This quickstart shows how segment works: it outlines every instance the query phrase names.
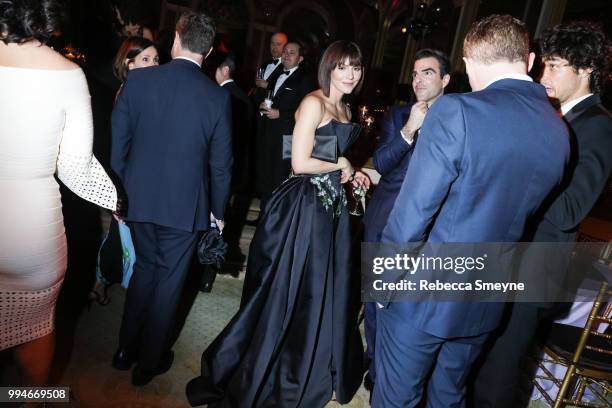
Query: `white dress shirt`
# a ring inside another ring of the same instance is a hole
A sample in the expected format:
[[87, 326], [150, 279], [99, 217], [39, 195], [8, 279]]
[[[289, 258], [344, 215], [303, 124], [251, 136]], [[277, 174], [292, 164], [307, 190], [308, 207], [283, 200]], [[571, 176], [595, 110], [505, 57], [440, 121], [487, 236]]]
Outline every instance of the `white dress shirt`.
[[593, 95], [592, 93], [589, 93], [585, 95], [574, 99], [570, 101], [565, 104], [561, 105], [561, 112], [564, 117], [572, 108], [585, 99]]
[[271, 63], [267, 65], [264, 72], [263, 77], [264, 80], [267, 80], [268, 78], [272, 73], [278, 66], [281, 62], [281, 60], [279, 57], [278, 59], [274, 59], [274, 63]]
[[509, 73], [508, 74], [504, 74], [496, 77], [489, 81], [483, 88], [484, 89], [488, 87], [495, 82], [496, 82], [503, 79], [511, 79], [522, 80], [526, 81], [533, 82], [533, 79], [529, 76], [525, 74]]
[[226, 84], [231, 82], [235, 82], [234, 81], [233, 79], [229, 79], [224, 81], [219, 85], [222, 87]]
[[276, 94], [281, 87], [285, 80], [295, 72], [299, 66], [295, 66], [289, 70], [288, 69], [289, 73], [281, 73], [276, 82], [273, 95], [277, 95]]
[[201, 67], [201, 64], [194, 60], [188, 57], [180, 56], [178, 56], [174, 59], [181, 59], [189, 61], [195, 64], [199, 67]]

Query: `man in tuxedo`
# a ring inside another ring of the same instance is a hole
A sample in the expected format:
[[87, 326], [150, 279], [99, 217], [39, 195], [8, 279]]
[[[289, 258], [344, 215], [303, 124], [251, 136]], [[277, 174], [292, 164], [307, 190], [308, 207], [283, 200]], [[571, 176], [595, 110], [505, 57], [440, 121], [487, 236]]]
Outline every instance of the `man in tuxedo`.
[[245, 93], [235, 82], [233, 78], [236, 68], [235, 57], [231, 54], [225, 54], [220, 57], [220, 62], [215, 71], [215, 80], [221, 87], [229, 92], [231, 97], [232, 117], [232, 141], [234, 161], [234, 166], [232, 180], [233, 190], [243, 192], [247, 188], [248, 178], [248, 146], [251, 141], [249, 137], [251, 132], [254, 115], [254, 106]]
[[285, 46], [282, 53], [282, 61], [283, 71], [276, 81], [273, 88], [272, 106], [268, 108], [263, 101], [259, 107], [263, 117], [259, 131], [259, 139], [257, 145], [257, 187], [260, 197], [262, 210], [274, 190], [289, 176], [290, 168], [290, 161], [282, 159], [282, 149], [283, 135], [292, 134], [295, 123], [294, 115], [303, 97], [313, 89], [313, 85], [300, 66], [303, 60], [301, 45], [295, 42], [288, 42]]
[[180, 296], [200, 231], [208, 229], [212, 220], [222, 229], [225, 207], [230, 189], [232, 160], [230, 96], [203, 74], [200, 67], [206, 55], [210, 52], [215, 33], [214, 22], [203, 13], [186, 12], [178, 19], [172, 51], [173, 60], [163, 66], [132, 71], [118, 98], [112, 117], [112, 137], [111, 166], [124, 185], [130, 203], [126, 219], [132, 232], [137, 258], [126, 296], [118, 349], [111, 364], [117, 369], [126, 370], [137, 363], [132, 373], [132, 384], [139, 386], [147, 384], [155, 376], [169, 370], [173, 360], [170, 337]]
[[266, 97], [268, 92], [273, 90], [276, 80], [283, 71], [283, 67], [281, 60], [282, 52], [288, 41], [287, 35], [282, 32], [275, 32], [270, 39], [270, 50], [271, 58], [263, 63], [260, 67], [262, 77], [256, 79], [255, 105], [259, 105]]
[[[575, 23], [568, 25], [562, 25], [544, 32], [540, 40], [540, 49], [544, 68], [540, 81], [555, 104], [560, 106], [561, 113], [569, 128], [572, 149], [569, 163], [562, 183], [547, 199], [534, 218], [524, 239], [539, 242], [573, 242], [580, 224], [592, 208], [603, 190], [612, 171], [612, 116], [603, 106], [598, 95], [602, 90], [602, 79], [606, 78], [609, 58], [609, 43], [601, 29], [589, 23]], [[477, 376], [474, 393], [474, 406], [480, 408], [520, 407], [523, 401], [518, 401], [521, 360], [528, 351], [540, 322], [551, 313], [551, 304], [533, 303], [508, 304], [509, 319], [495, 334], [491, 341], [491, 349], [486, 355]], [[545, 264], [541, 255], [534, 259], [523, 257], [524, 273], [546, 275], [547, 280], [564, 281], [569, 260], [566, 252], [546, 258]]]
[[[399, 193], [416, 141], [418, 132], [421, 127], [428, 110], [443, 93], [450, 80], [450, 61], [442, 51], [430, 49], [422, 49], [416, 53], [412, 76], [412, 86], [417, 102], [411, 105], [398, 105], [391, 107], [381, 124], [381, 129], [379, 143], [373, 155], [375, 169], [381, 174], [381, 178], [368, 205], [363, 218], [365, 242], [379, 242], [389, 214]], [[365, 319], [364, 323], [367, 346], [366, 357], [368, 364], [367, 387], [371, 389], [375, 378], [375, 368], [373, 363], [375, 344], [376, 322], [376, 307], [374, 302], [366, 302], [365, 307]]]
[[[539, 206], [549, 192], [560, 182], [569, 150], [567, 130], [548, 100], [544, 88], [526, 75], [535, 55], [529, 53], [528, 33], [524, 23], [510, 16], [491, 15], [475, 23], [466, 35], [463, 52], [472, 93], [441, 96], [427, 113], [399, 194], [382, 235], [382, 242], [393, 243], [514, 242], [520, 239], [527, 219]], [[385, 302], [377, 304], [376, 382], [373, 398], [373, 408], [414, 407], [420, 403], [426, 379], [431, 372], [426, 398], [428, 407], [465, 407], [465, 379], [487, 336], [499, 323], [504, 304], [480, 302], [438, 302], [433, 301]]]

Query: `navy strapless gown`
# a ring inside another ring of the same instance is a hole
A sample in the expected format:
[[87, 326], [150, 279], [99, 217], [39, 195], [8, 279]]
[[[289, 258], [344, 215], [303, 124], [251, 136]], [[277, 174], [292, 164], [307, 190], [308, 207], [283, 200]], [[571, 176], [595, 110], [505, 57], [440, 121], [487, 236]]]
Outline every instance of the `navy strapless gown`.
[[[240, 309], [229, 323], [202, 355], [202, 374], [187, 384], [187, 396], [192, 405], [208, 404], [212, 407], [264, 407], [287, 408], [297, 407], [314, 408], [322, 407], [329, 402], [334, 390], [337, 402], [346, 403], [352, 399], [362, 380], [362, 360], [363, 350], [357, 319], [360, 302], [360, 278], [358, 265], [352, 266], [350, 227], [344, 191], [340, 183], [340, 171], [318, 175], [295, 175], [286, 180], [274, 193], [263, 212], [251, 245]], [[344, 153], [359, 134], [359, 125], [332, 121], [316, 130], [319, 135], [337, 135], [340, 155]]]

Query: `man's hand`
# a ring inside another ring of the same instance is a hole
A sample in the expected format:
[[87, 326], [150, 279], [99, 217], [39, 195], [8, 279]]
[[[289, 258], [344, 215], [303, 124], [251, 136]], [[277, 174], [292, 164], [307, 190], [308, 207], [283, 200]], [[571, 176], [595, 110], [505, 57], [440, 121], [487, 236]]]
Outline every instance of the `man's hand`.
[[262, 79], [256, 79], [255, 81], [255, 85], [260, 88], [267, 89], [268, 85], [268, 83], [266, 80]]
[[218, 229], [222, 232], [224, 228], [225, 224], [223, 220], [219, 220], [215, 218], [211, 211], [210, 216], [210, 221], [215, 223]]
[[416, 131], [420, 129], [422, 125], [428, 110], [427, 102], [417, 102], [412, 106], [408, 121], [406, 123], [402, 129], [403, 134], [408, 140], [412, 140]]
[[280, 115], [280, 114], [278, 109], [270, 108], [271, 109], [267, 109], [264, 113], [269, 119], [278, 119]]
[[224, 221], [220, 220], [215, 220], [217, 227], [221, 233], [223, 230], [225, 225]]

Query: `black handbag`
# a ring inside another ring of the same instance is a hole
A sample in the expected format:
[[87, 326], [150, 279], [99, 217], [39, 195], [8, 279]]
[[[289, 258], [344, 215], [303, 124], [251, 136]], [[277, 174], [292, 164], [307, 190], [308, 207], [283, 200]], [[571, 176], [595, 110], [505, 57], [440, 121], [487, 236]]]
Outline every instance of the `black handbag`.
[[224, 241], [220, 232], [215, 226], [204, 232], [197, 246], [197, 253], [200, 263], [204, 265], [210, 265], [220, 269], [224, 262], [228, 249], [228, 244]]
[[[337, 163], [338, 159], [337, 152], [338, 154], [338, 144], [336, 135], [315, 135], [315, 139], [311, 157], [323, 161], [333, 163]], [[283, 135], [283, 142], [282, 159], [284, 160], [291, 159], [292, 140], [293, 136], [291, 135]]]

